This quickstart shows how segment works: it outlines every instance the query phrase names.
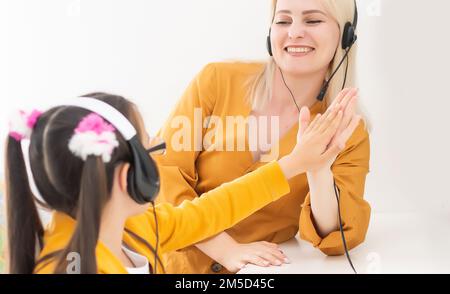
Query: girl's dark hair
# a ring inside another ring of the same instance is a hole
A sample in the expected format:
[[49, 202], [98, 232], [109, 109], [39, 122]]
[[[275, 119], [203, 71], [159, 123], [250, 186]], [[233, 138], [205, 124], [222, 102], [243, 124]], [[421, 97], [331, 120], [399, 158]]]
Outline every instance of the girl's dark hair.
[[[76, 252], [81, 256], [80, 265], [81, 273], [97, 273], [97, 268], [95, 254], [95, 250], [99, 234], [101, 212], [111, 193], [115, 167], [122, 162], [131, 162], [131, 155], [128, 145], [120, 133], [115, 132], [120, 145], [113, 152], [110, 162], [104, 163], [100, 157], [90, 156], [85, 161], [73, 155], [68, 147], [68, 143], [80, 121], [91, 112], [81, 108], [69, 106], [61, 106], [49, 110], [40, 117], [31, 135], [29, 151], [30, 168], [37, 188], [48, 208], [62, 212], [77, 220], [73, 234], [67, 246], [62, 250], [53, 253], [43, 259], [57, 258], [56, 273], [65, 273], [67, 255], [72, 252]], [[9, 273], [32, 273], [36, 265], [36, 246], [42, 246], [43, 230], [36, 204], [36, 199], [30, 188], [26, 167], [22, 151], [21, 143], [8, 136], [6, 156], [6, 181], [9, 269]], [[135, 105], [123, 97], [102, 93], [94, 93], [84, 96], [95, 98], [110, 104], [130, 120], [140, 136], [144, 133], [139, 124]]]

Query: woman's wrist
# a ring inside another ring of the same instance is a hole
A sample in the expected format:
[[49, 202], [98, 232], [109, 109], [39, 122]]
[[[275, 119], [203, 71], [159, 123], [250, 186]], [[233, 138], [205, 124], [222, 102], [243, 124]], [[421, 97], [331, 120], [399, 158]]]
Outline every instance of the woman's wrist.
[[331, 167], [330, 167], [326, 166], [328, 167], [323, 167], [317, 170], [313, 171], [308, 171], [307, 174], [308, 179], [312, 178], [317, 179], [329, 178], [328, 177], [333, 174], [332, 173]]
[[225, 256], [230, 249], [233, 250], [239, 243], [237, 242], [230, 236], [225, 232], [222, 233], [196, 244], [195, 245], [197, 248], [214, 260], [220, 263], [224, 261]]
[[229, 262], [230, 256], [229, 254], [237, 251], [237, 247], [239, 243], [233, 240], [233, 241], [226, 244], [222, 244], [224, 245], [219, 247], [222, 247], [214, 253], [214, 260], [223, 266], [227, 266]]
[[303, 168], [297, 163], [297, 160], [293, 159], [291, 155], [288, 155], [278, 160], [278, 162], [283, 173], [286, 178], [286, 179], [290, 179], [301, 173], [305, 172]]

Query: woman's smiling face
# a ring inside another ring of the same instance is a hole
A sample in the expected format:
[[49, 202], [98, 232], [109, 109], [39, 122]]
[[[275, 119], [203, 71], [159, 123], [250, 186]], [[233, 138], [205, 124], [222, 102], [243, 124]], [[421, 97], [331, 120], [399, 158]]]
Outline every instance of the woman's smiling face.
[[278, 0], [276, 5], [274, 19], [271, 28], [271, 37], [273, 53], [273, 57], [277, 65], [285, 72], [294, 75], [307, 75], [321, 72], [326, 73], [331, 62], [340, 43], [340, 29], [337, 22], [326, 10], [320, 0]]

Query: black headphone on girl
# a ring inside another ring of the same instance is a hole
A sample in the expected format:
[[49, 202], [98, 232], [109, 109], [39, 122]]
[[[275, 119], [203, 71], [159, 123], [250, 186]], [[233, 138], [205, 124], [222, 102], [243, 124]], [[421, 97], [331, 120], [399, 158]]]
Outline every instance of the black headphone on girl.
[[[357, 40], [356, 32], [358, 20], [358, 12], [356, 0], [354, 2], [355, 11], [354, 9], [354, 17], [353, 22], [347, 22], [344, 27], [342, 39], [341, 44], [342, 49], [346, 51], [346, 52], [341, 61], [336, 69], [331, 75], [329, 79], [324, 84], [317, 98], [319, 101], [323, 101], [330, 82], [334, 76], [340, 68], [344, 60], [347, 58], [351, 48]], [[271, 29], [269, 29], [269, 34], [267, 37], [266, 42], [267, 50], [270, 56], [274, 56], [273, 55], [271, 40]], [[344, 83], [343, 89], [345, 86], [345, 80]]]
[[148, 150], [145, 149], [139, 138], [136, 130], [130, 122], [125, 116], [112, 106], [104, 102], [97, 99], [86, 97], [79, 97], [64, 105], [82, 108], [98, 114], [108, 121], [118, 130], [128, 143], [132, 156], [127, 177], [127, 189], [129, 194], [134, 201], [139, 204], [149, 203], [154, 201], [160, 189], [160, 182], [159, 173], [156, 165], [149, 154], [154, 151], [165, 149], [165, 142]]

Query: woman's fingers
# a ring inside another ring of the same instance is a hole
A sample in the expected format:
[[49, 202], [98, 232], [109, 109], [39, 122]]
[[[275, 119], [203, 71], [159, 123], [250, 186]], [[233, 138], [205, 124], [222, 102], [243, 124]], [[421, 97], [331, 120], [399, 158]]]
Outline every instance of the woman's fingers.
[[284, 258], [279, 258], [275, 255], [269, 252], [263, 252], [259, 253], [259, 256], [265, 260], [265, 261], [269, 262], [269, 265], [279, 266], [283, 264], [284, 262]]
[[343, 109], [347, 109], [347, 107], [349, 103], [352, 99], [352, 98], [357, 96], [358, 94], [358, 89], [354, 88], [353, 88], [349, 90], [342, 99], [340, 103]]
[[269, 266], [270, 264], [271, 263], [258, 255], [249, 255], [251, 256], [247, 256], [245, 259], [246, 262], [251, 263], [258, 266], [265, 267]]
[[316, 129], [319, 133], [323, 133], [325, 130], [329, 128], [329, 127], [333, 122], [338, 114], [341, 110], [339, 105], [335, 105], [327, 114], [322, 117], [321, 122], [320, 120], [316, 128]]
[[341, 123], [343, 116], [343, 111], [341, 110], [339, 110], [337, 114], [333, 118], [328, 121], [326, 126], [321, 130], [322, 134], [326, 137], [331, 139], [336, 133]]
[[329, 116], [331, 112], [330, 110], [335, 110], [335, 109], [336, 106], [331, 109], [328, 109], [323, 115], [319, 113], [319, 114], [316, 115], [315, 119], [315, 123], [313, 124], [311, 124], [310, 129], [312, 131], [317, 131], [317, 130], [323, 123], [325, 119]]
[[274, 265], [280, 265], [287, 262], [287, 258], [285, 254], [278, 248], [271, 248], [273, 249], [266, 253], [272, 255], [272, 257], [276, 259], [276, 264]]
[[279, 266], [288, 261], [285, 255], [278, 250], [269, 250], [267, 251], [261, 251], [254, 254], [249, 258], [249, 262], [262, 266], [267, 266], [271, 265], [275, 266]]
[[360, 115], [354, 115], [351, 120], [348, 126], [347, 127], [342, 133], [339, 139], [344, 144], [346, 143], [360, 123], [361, 117]]
[[320, 114], [317, 114], [307, 129], [307, 130], [311, 131], [315, 129], [315, 128], [322, 116], [322, 114], [318, 113]]
[[270, 242], [260, 241], [262, 242], [253, 243], [252, 247], [252, 252], [244, 257], [244, 261], [252, 263], [259, 266], [267, 266], [271, 265], [278, 266], [282, 265], [284, 263], [288, 263], [289, 261], [282, 251], [280, 250], [278, 245]]
[[[328, 147], [326, 151], [322, 154], [322, 162], [328, 162], [335, 159], [339, 154], [345, 147], [345, 142], [348, 140], [342, 140], [342, 133], [337, 139], [333, 139], [331, 143]], [[331, 139], [336, 133], [337, 132], [341, 122], [343, 118], [343, 112], [339, 111], [337, 118], [324, 133], [326, 136], [330, 136]]]
[[302, 107], [299, 117], [299, 134], [302, 135], [307, 129], [310, 123], [310, 112], [308, 108], [309, 107]]
[[[349, 89], [344, 89], [333, 102], [330, 108], [334, 106], [335, 105], [340, 105], [341, 108], [344, 112], [344, 123], [345, 121], [345, 117], [349, 115], [353, 115], [354, 110], [353, 103], [353, 98], [357, 96], [359, 90], [356, 88], [347, 88]], [[350, 120], [348, 118], [347, 124]]]
[[356, 107], [358, 100], [358, 96], [353, 96], [349, 99], [348, 103], [345, 108], [345, 115], [347, 115], [351, 117], [355, 113]]
[[343, 105], [344, 113], [347, 116], [352, 117], [355, 112], [358, 99], [357, 93], [354, 94], [354, 95], [347, 97], [343, 103], [345, 103], [345, 105]]
[[319, 113], [316, 117], [316, 119], [320, 119], [321, 117], [321, 120], [317, 121], [313, 124], [312, 122], [310, 125], [310, 129], [314, 129], [314, 127], [317, 127], [318, 123], [322, 122], [330, 115], [335, 115], [334, 111], [335, 112], [337, 107], [341, 109], [346, 109], [350, 102], [353, 97], [358, 93], [358, 89], [354, 88], [347, 88], [343, 90], [342, 90], [325, 112], [324, 114], [319, 116]]
[[353, 96], [349, 101], [345, 109], [343, 119], [341, 124], [338, 129], [337, 134], [339, 134], [343, 132], [346, 129], [355, 113], [357, 102], [357, 97], [355, 96]]
[[262, 245], [260, 255], [261, 256], [268, 261], [273, 265], [280, 265], [284, 263], [287, 259], [286, 257], [279, 248], [278, 244], [262, 241], [260, 244]]
[[342, 101], [350, 91], [351, 91], [355, 88], [344, 88], [333, 101], [329, 107], [332, 107], [337, 104], [341, 104]]
[[357, 115], [354, 115], [351, 120], [351, 121], [348, 126], [340, 135], [335, 142], [332, 143], [322, 156], [322, 160], [325, 162], [334, 158], [344, 149], [348, 140], [358, 126], [361, 119], [361, 116]]

